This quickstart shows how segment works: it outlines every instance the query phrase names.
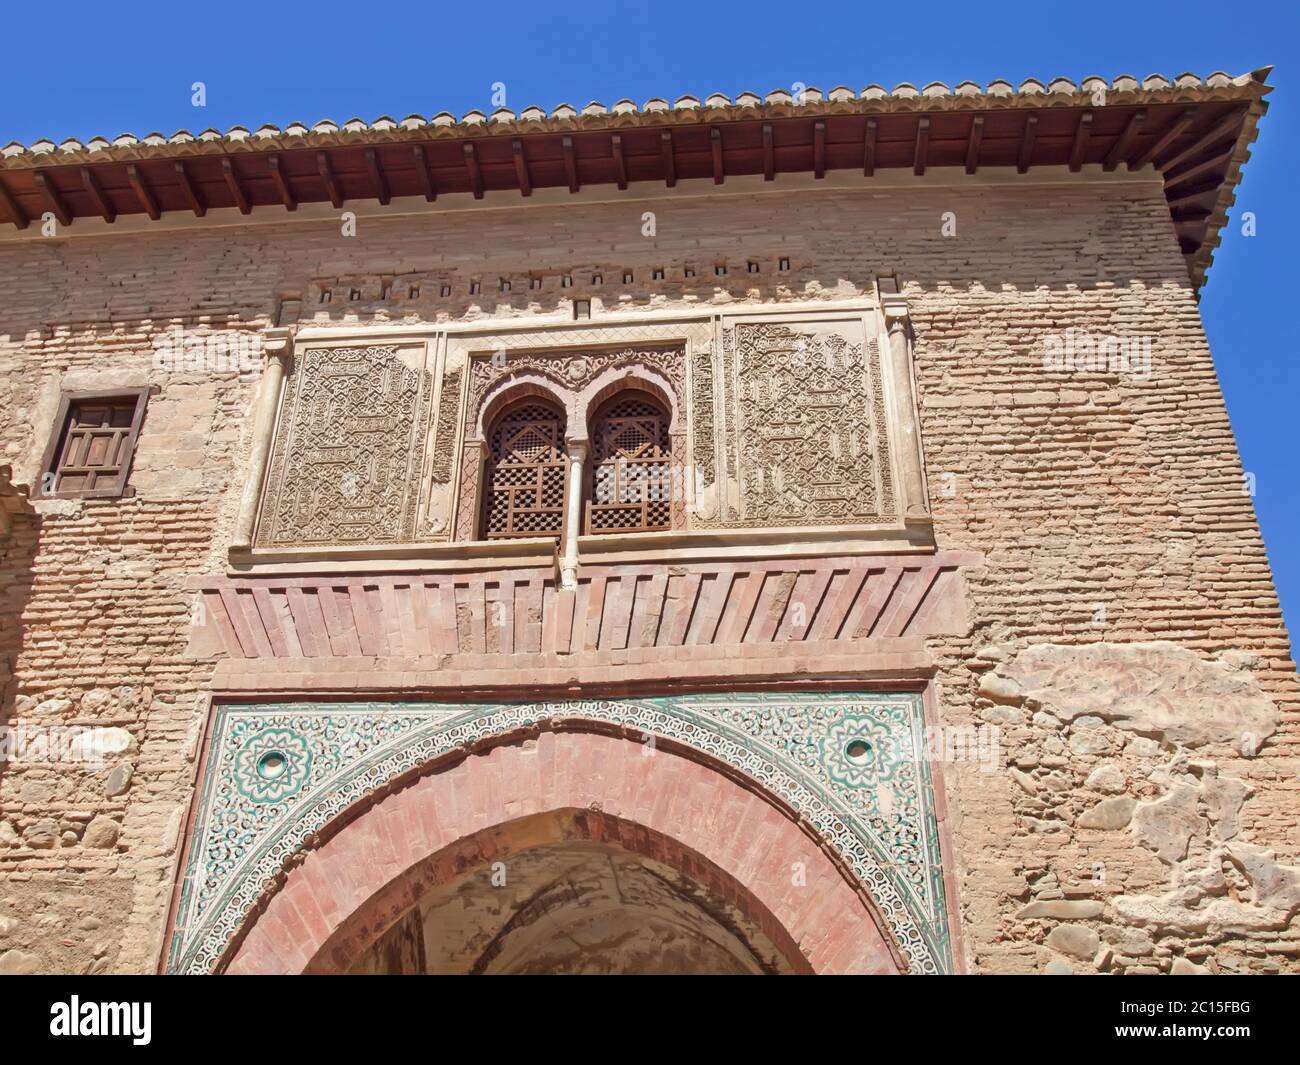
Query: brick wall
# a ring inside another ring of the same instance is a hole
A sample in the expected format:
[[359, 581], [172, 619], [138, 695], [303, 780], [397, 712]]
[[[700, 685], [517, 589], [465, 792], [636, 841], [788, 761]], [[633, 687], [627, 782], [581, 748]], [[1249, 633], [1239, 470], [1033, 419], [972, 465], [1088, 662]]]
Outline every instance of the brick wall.
[[[115, 501], [45, 501], [0, 544], [0, 653], [12, 662], [0, 709], [10, 725], [85, 725], [126, 731], [130, 743], [96, 770], [65, 764], [0, 765], [0, 966], [17, 971], [144, 971], [156, 964], [212, 664], [183, 657], [192, 598], [185, 576], [218, 572], [236, 513], [250, 439], [253, 374], [173, 375], [152, 369], [150, 344], [172, 326], [253, 334], [273, 323], [280, 297], [302, 295], [302, 320], [368, 324], [550, 313], [574, 296], [595, 298], [595, 313], [701, 303], [834, 298], [870, 293], [877, 273], [897, 273], [910, 300], [927, 468], [939, 547], [983, 552], [986, 565], [966, 574], [973, 632], [936, 641], [938, 702], [945, 724], [999, 723], [1007, 768], [994, 774], [960, 764], [947, 771], [966, 948], [974, 970], [1237, 968], [1295, 968], [1300, 937], [1283, 926], [1300, 899], [1270, 898], [1244, 870], [1259, 856], [1223, 858], [1238, 843], [1274, 851], [1284, 877], [1300, 855], [1295, 758], [1298, 694], [1289, 645], [1194, 299], [1159, 187], [1152, 182], [1024, 182], [971, 188], [824, 189], [360, 218], [356, 237], [342, 237], [337, 220], [230, 226], [0, 242], [0, 374], [0, 456], [20, 483], [35, 478], [60, 389], [155, 384], [131, 479], [137, 496]], [[1089, 713], [1073, 721], [1040, 708], [1023, 683], [1030, 644], [1107, 647], [1153, 640], [1192, 650], [1196, 663], [1161, 645], [1131, 682], [1184, 668], [1189, 699], [1244, 683], [1277, 709], [1278, 730], [1252, 759], [1221, 729], [1180, 759], [1177, 747]], [[1042, 337], [1069, 329], [1152, 339], [1149, 378], [1043, 371]], [[1108, 796], [1154, 805], [1171, 797], [1193, 823], [1184, 853], [1162, 856], [1139, 831], [1090, 827], [1084, 814]], [[1159, 909], [1182, 877], [1214, 881], [1198, 906], [1238, 906], [1216, 924]], [[1252, 789], [1233, 834], [1205, 810], [1223, 808], [1209, 782], [1227, 777]], [[656, 211], [656, 237], [641, 236], [643, 211]], [[1101, 900], [1105, 912], [1060, 904]], [[951, 210], [957, 234], [940, 235]]]

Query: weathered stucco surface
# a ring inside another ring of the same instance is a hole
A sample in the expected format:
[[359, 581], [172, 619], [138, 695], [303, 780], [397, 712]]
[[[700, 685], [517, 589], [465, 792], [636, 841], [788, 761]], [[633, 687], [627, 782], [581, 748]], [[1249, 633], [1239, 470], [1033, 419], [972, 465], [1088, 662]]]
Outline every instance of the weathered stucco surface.
[[[1044, 943], [1092, 969], [1157, 969], [1165, 951], [1175, 948], [1188, 963], [1213, 958], [1206, 971], [1237, 968], [1238, 951], [1287, 954], [1288, 946], [1277, 941], [1300, 906], [1299, 869], [1279, 863], [1271, 852], [1239, 840], [1243, 808], [1256, 790], [1240, 778], [1220, 774], [1220, 762], [1253, 757], [1278, 728], [1279, 712], [1248, 669], [1253, 659], [1231, 651], [1208, 661], [1174, 643], [1154, 642], [1129, 644], [1033, 645], [1016, 652], [992, 645], [981, 652], [979, 662], [993, 667], [980, 678], [979, 693], [999, 706], [985, 715], [1042, 731], [1041, 748], [1067, 751], [1066, 764], [1044, 772], [1038, 767], [1012, 771], [1024, 797], [1019, 800], [1023, 820], [1055, 847], [1056, 837], [1071, 834], [1099, 855], [1088, 879], [1101, 902], [1035, 901], [1019, 911], [1016, 918], [1090, 919], [1110, 924], [1101, 934], [1062, 925], [1050, 930]], [[1107, 880], [1111, 853], [1138, 864], [1146, 851], [1155, 856], [1165, 874], [1135, 892]], [[1048, 881], [1045, 894], [1057, 894], [1061, 885]]]

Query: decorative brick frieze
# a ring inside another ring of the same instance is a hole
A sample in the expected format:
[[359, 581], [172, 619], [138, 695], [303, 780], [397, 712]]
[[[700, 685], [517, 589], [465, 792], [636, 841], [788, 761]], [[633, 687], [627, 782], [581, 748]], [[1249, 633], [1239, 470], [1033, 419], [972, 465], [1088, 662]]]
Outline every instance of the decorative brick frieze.
[[202, 596], [191, 639], [195, 653], [242, 659], [315, 659], [367, 656], [417, 657], [540, 653], [561, 655], [640, 648], [683, 648], [753, 644], [799, 645], [861, 640], [885, 641], [963, 631], [967, 623], [959, 567], [976, 561], [971, 555], [945, 553], [934, 556], [892, 556], [665, 565], [599, 564], [582, 566], [575, 591], [558, 587], [553, 570], [501, 569], [450, 573], [196, 578], [192, 583]]

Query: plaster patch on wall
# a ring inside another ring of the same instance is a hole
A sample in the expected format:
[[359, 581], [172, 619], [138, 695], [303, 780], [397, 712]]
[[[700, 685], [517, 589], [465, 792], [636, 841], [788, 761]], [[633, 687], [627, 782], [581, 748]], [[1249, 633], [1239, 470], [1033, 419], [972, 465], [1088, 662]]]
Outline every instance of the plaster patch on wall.
[[[1219, 763], [1252, 758], [1279, 726], [1279, 712], [1249, 670], [1253, 657], [1225, 651], [1210, 660], [1171, 642], [1124, 644], [992, 646], [979, 650], [968, 665], [982, 674], [977, 689], [986, 702], [984, 716], [1019, 729], [1019, 747], [1008, 754], [1016, 787], [1010, 790], [1019, 830], [1055, 840], [1047, 870], [1025, 878], [1029, 901], [1011, 925], [1011, 935], [1038, 944], [1044, 966], [1135, 972], [1232, 971], [1243, 941], [1254, 941], [1254, 954], [1286, 954], [1300, 949], [1291, 926], [1300, 902], [1300, 867], [1284, 865], [1271, 851], [1241, 840], [1241, 810], [1256, 788], [1225, 772]], [[1061, 947], [1062, 942], [1090, 941], [1079, 921], [1094, 920], [1103, 942], [1087, 957]], [[1069, 905], [1093, 895], [1101, 911]], [[1080, 864], [1071, 869], [1067, 854], [1076, 849]]]
[[1242, 663], [1234, 657], [1208, 662], [1189, 649], [1168, 641], [1126, 644], [1096, 643], [1079, 646], [1047, 644], [1033, 645], [1006, 659], [982, 679], [979, 692], [995, 702], [1022, 705], [1031, 710], [1042, 710], [1065, 722], [1089, 715], [1135, 734], [1153, 738], [1166, 746], [1198, 747], [1214, 743], [1251, 743], [1251, 754], [1277, 730], [1277, 709], [1247, 670], [1232, 667]]

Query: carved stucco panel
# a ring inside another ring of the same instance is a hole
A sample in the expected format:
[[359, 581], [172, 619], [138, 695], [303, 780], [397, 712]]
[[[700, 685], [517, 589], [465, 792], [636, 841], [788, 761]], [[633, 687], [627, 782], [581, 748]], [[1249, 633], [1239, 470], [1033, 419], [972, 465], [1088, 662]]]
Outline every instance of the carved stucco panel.
[[717, 435], [718, 431], [716, 375], [713, 344], [698, 345], [692, 354], [690, 369], [690, 426], [694, 461], [689, 496], [689, 508], [697, 523], [715, 522], [720, 516], [717, 459]]
[[436, 412], [431, 429], [432, 435], [428, 494], [425, 512], [425, 531], [432, 536], [443, 537], [451, 534], [452, 510], [455, 491], [459, 415], [463, 397], [464, 366], [458, 364], [446, 366], [443, 372]]
[[[384, 703], [273, 703], [221, 706], [215, 714], [168, 964], [170, 972], [211, 973], [258, 902], [272, 890], [286, 865], [315, 845], [322, 830], [389, 783], [452, 752], [545, 723], [583, 721], [617, 726], [632, 736], [658, 736], [695, 749], [767, 788], [822, 838], [866, 890], [914, 973], [950, 972], [954, 966], [937, 811], [922, 697], [916, 693], [772, 693], [708, 693], [676, 697], [496, 704]], [[259, 772], [260, 759], [270, 752], [283, 757], [285, 771], [269, 780]], [[867, 759], [850, 753], [857, 746], [871, 752]]]
[[409, 542], [415, 538], [415, 513], [432, 378], [425, 369], [425, 348], [421, 345], [368, 345], [306, 348], [299, 353], [286, 384], [256, 540], [262, 546], [313, 544]]
[[731, 393], [727, 406], [732, 418], [727, 433], [726, 471], [740, 498], [728, 505], [725, 519], [710, 524], [738, 527], [834, 526], [895, 521], [898, 513], [889, 445], [887, 411], [878, 344], [865, 336], [860, 321], [740, 323], [723, 331], [723, 374]]

